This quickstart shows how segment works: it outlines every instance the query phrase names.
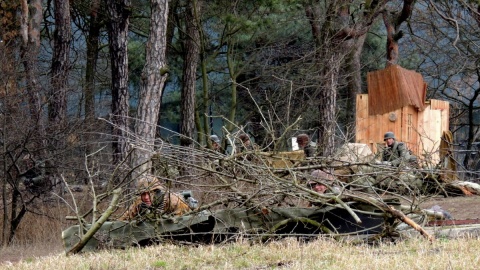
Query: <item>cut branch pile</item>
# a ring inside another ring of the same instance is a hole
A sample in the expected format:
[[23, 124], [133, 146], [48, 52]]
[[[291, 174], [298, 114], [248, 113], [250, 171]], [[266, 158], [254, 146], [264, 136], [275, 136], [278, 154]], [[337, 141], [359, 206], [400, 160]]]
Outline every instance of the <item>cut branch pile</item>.
[[[413, 228], [426, 238], [433, 242], [433, 238], [408, 214], [418, 212], [419, 204], [430, 196], [438, 194], [447, 195], [452, 192], [453, 183], [443, 183], [441, 170], [426, 170], [404, 166], [396, 167], [382, 165], [370, 156], [358, 156], [356, 152], [346, 153], [344, 148], [336, 155], [327, 158], [323, 157], [305, 158], [302, 151], [284, 152], [266, 152], [257, 148], [245, 149], [234, 149], [229, 155], [201, 147], [193, 148], [180, 146], [159, 141], [156, 144], [156, 152], [152, 153], [151, 166], [148, 172], [159, 179], [170, 189], [177, 192], [189, 190], [199, 202], [199, 207], [192, 211], [191, 215], [199, 214], [207, 210], [211, 213], [241, 209], [247, 213], [235, 215], [241, 216], [251, 212], [257, 218], [266, 220], [279, 213], [279, 209], [333, 209], [343, 209], [344, 213], [339, 218], [357, 226], [362, 226], [366, 223], [365, 216], [379, 216], [390, 222], [384, 226], [394, 228], [400, 223], [404, 223]], [[261, 235], [260, 239], [268, 238], [292, 222], [301, 223], [306, 227], [312, 226], [324, 234], [334, 237], [350, 234], [337, 231], [329, 220], [320, 222], [307, 216], [296, 216], [281, 210], [285, 218], [274, 224], [270, 224], [262, 233], [257, 227], [251, 227], [249, 234]], [[139, 195], [131, 180], [125, 177], [118, 181], [118, 176], [113, 175], [108, 185], [107, 194], [112, 194], [111, 190], [126, 189], [119, 201], [120, 209], [126, 208]], [[114, 174], [130, 175], [119, 167]], [[314, 184], [324, 186], [323, 191], [313, 189]], [[360, 203], [368, 208], [358, 208], [355, 203]], [[121, 215], [121, 211], [117, 211], [110, 218]], [[390, 233], [396, 233], [395, 229], [386, 229]], [[98, 198], [108, 198], [103, 193]], [[76, 214], [83, 219], [84, 215]], [[81, 242], [86, 242], [82, 237]]]

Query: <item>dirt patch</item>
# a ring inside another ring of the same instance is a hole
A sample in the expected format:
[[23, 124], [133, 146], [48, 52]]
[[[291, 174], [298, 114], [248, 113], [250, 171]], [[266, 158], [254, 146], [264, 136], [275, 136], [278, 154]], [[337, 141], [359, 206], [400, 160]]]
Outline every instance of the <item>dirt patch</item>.
[[480, 204], [480, 196], [463, 196], [459, 197], [448, 197], [446, 198], [442, 197], [438, 197], [432, 198], [425, 202], [421, 204], [421, 208], [428, 209], [435, 205], [439, 206], [444, 210], [450, 213], [453, 217], [453, 219], [461, 220], [462, 219], [480, 219], [480, 207], [477, 206]]

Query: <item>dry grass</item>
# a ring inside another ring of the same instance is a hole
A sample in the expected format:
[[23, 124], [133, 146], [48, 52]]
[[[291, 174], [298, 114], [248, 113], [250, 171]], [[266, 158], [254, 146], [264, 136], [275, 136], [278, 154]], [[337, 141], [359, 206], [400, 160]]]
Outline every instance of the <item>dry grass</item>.
[[[52, 195], [49, 199], [36, 201], [28, 207], [28, 211], [20, 223], [12, 242], [9, 246], [0, 249], [0, 263], [7, 261], [16, 262], [20, 260], [24, 260], [31, 261], [33, 257], [38, 257], [63, 252], [63, 245], [61, 235], [63, 230], [75, 224], [75, 222], [65, 220], [65, 217], [73, 213], [62, 200], [60, 200]], [[86, 208], [90, 203], [83, 199], [83, 194], [82, 197], [78, 202], [81, 208]], [[0, 219], [0, 227], [3, 227], [3, 219]], [[67, 199], [68, 203], [72, 203]]]
[[383, 244], [375, 247], [364, 245], [358, 246], [321, 239], [307, 243], [302, 243], [292, 239], [288, 239], [263, 245], [250, 245], [240, 242], [234, 244], [218, 245], [207, 245], [195, 247], [189, 247], [167, 244], [142, 248], [131, 248], [127, 250], [112, 250], [71, 256], [67, 257], [62, 253], [54, 256], [33, 258], [16, 263], [3, 262], [0, 269], [369, 269], [478, 269], [479, 259], [477, 255], [480, 251], [480, 239], [437, 240], [432, 244], [421, 239], [413, 239], [395, 244]]
[[60, 222], [65, 220], [66, 213], [65, 206], [61, 203], [49, 203], [49, 204], [38, 207], [26, 215], [20, 224], [19, 228], [13, 243], [15, 245], [30, 245], [39, 243], [52, 244], [58, 241], [56, 235], [63, 230], [61, 228], [66, 226], [66, 222]]

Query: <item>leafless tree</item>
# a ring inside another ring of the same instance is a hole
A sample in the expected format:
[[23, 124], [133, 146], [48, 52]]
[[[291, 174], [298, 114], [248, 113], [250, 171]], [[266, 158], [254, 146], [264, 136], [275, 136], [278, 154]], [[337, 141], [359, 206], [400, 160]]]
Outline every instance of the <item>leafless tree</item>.
[[[87, 131], [85, 137], [85, 141], [90, 141], [92, 137], [90, 128], [94, 125], [95, 113], [95, 94], [98, 56], [100, 40], [99, 41], [103, 18], [101, 10], [100, 0], [91, 1], [89, 18], [88, 23], [88, 35], [86, 38], [86, 44], [87, 50], [86, 55], [85, 79], [84, 96], [85, 123]], [[88, 144], [86, 150], [87, 154], [94, 152], [90, 144]]]
[[35, 125], [38, 132], [36, 136], [37, 144], [40, 149], [44, 147], [42, 139], [45, 136], [44, 129], [45, 128], [43, 114], [42, 91], [38, 76], [38, 61], [41, 39], [40, 35], [41, 25], [43, 18], [41, 1], [32, 1], [28, 4], [26, 0], [21, 1], [22, 6], [21, 29], [22, 44], [21, 48], [23, 64], [25, 69], [26, 87], [29, 103], [31, 119], [31, 125]]
[[463, 170], [468, 171], [475, 170], [477, 158], [473, 156], [478, 152], [474, 144], [480, 136], [478, 118], [479, 108], [478, 99], [480, 92], [478, 85], [480, 74], [480, 68], [478, 63], [479, 55], [478, 50], [472, 49], [477, 46], [478, 32], [478, 4], [466, 1], [421, 1], [416, 4], [423, 12], [416, 12], [409, 23], [418, 26], [410, 29], [409, 35], [404, 37], [408, 45], [404, 48], [406, 54], [411, 55], [410, 59], [424, 75], [429, 85], [428, 94], [430, 98], [449, 100], [452, 109], [450, 118], [451, 128], [455, 135], [455, 141], [462, 145], [463, 153], [458, 155], [458, 159], [463, 161]]

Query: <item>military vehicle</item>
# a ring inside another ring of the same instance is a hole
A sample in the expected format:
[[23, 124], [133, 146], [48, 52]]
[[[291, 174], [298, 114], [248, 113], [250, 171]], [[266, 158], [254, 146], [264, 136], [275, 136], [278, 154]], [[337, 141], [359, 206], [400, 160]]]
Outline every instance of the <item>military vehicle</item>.
[[[239, 237], [253, 241], [263, 242], [282, 237], [298, 237], [308, 239], [324, 236], [338, 239], [347, 237], [353, 240], [366, 241], [386, 236], [393, 232], [399, 223], [393, 216], [382, 208], [376, 208], [371, 203], [352, 202], [347, 203], [348, 207], [336, 205], [321, 207], [285, 207], [268, 209], [257, 209], [239, 208], [210, 211], [205, 210], [177, 217], [165, 217], [153, 220], [111, 221], [105, 222], [98, 230], [93, 237], [87, 241], [82, 251], [92, 251], [104, 248], [126, 248], [132, 246], [141, 246], [169, 240], [181, 242], [202, 243], [217, 243], [235, 240]], [[67, 253], [81, 241], [82, 237], [92, 225], [87, 225], [82, 229], [78, 224], [63, 231], [62, 238]], [[400, 205], [397, 200], [391, 200], [387, 205], [396, 207]]]

